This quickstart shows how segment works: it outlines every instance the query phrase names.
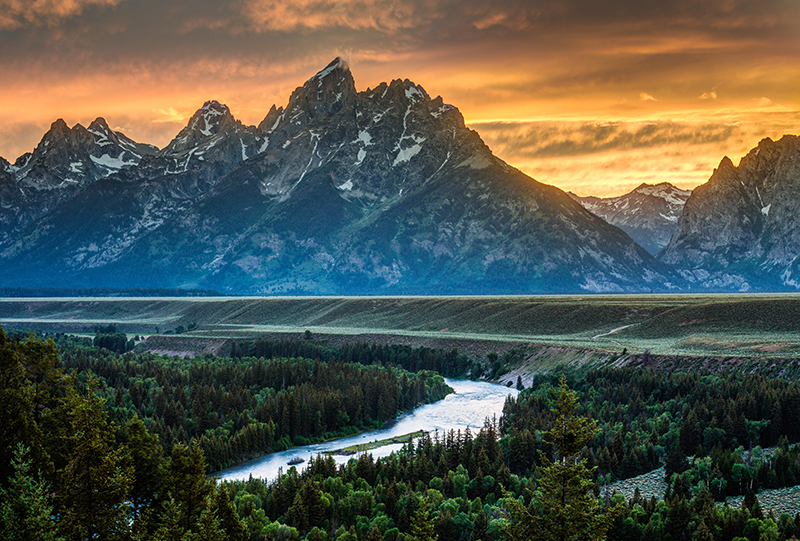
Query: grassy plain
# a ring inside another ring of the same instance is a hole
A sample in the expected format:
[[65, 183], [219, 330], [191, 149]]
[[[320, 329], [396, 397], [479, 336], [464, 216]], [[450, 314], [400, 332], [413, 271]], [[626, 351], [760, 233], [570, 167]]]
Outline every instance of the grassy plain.
[[145, 335], [175, 333], [176, 329], [194, 329], [181, 336], [211, 339], [243, 339], [311, 331], [315, 336], [388, 336], [423, 345], [431, 340], [515, 344], [536, 344], [600, 351], [613, 354], [651, 352], [656, 355], [781, 358], [800, 359], [800, 294], [728, 294], [724, 295], [652, 295], [475, 297], [225, 298], [140, 298], [0, 299], [0, 325], [13, 328], [92, 333], [95, 325], [115, 324], [120, 331]]

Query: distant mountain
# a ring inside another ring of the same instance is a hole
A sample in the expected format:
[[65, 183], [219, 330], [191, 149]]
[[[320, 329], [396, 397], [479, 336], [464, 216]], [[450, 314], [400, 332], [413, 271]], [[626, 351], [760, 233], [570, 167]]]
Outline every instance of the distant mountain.
[[582, 204], [586, 209], [626, 232], [640, 245], [654, 255], [658, 254], [668, 243], [691, 191], [680, 189], [668, 183], [661, 183], [656, 185], [643, 184], [627, 194], [611, 198], [581, 197], [569, 192], [571, 197]]
[[97, 118], [86, 128], [79, 124], [70, 129], [62, 119], [56, 120], [33, 152], [20, 156], [11, 169], [21, 189], [28, 192], [42, 192], [72, 186], [84, 186], [127, 167], [137, 165], [143, 156], [156, 153], [157, 149], [149, 145], [143, 145], [135, 142], [121, 133], [111, 130], [103, 118]]
[[12, 166], [4, 159], [0, 164], [0, 222], [3, 226], [0, 236], [0, 241], [7, 240], [27, 224], [44, 215], [72, 196], [81, 188], [109, 175], [137, 165], [143, 157], [158, 152], [156, 147], [138, 143], [119, 132], [111, 130], [103, 118], [97, 118], [86, 128], [79, 124], [70, 129], [62, 118], [55, 121], [32, 153], [26, 153], [19, 157]]
[[83, 185], [51, 211], [0, 244], [0, 284], [17, 287], [178, 287], [211, 288], [230, 293], [401, 294], [579, 292], [673, 290], [686, 284], [680, 276], [642, 249], [624, 232], [593, 215], [560, 190], [535, 181], [494, 156], [475, 132], [467, 128], [459, 111], [408, 80], [395, 80], [358, 93], [348, 65], [338, 58], [293, 92], [286, 108], [273, 106], [258, 127], [241, 125], [224, 105], [208, 101], [165, 149], [142, 157], [138, 164]]
[[707, 183], [695, 189], [687, 201], [675, 232], [661, 256], [662, 260], [681, 269], [684, 276], [698, 287], [714, 289], [743, 291], [800, 288], [800, 160], [800, 138], [788, 134], [776, 142], [768, 138], [763, 140], [735, 166], [728, 157], [724, 158]]

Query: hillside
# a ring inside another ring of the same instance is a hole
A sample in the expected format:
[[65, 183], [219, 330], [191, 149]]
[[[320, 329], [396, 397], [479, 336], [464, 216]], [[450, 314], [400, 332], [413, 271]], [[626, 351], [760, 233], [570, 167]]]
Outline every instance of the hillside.
[[149, 335], [191, 329], [180, 337], [227, 339], [251, 339], [266, 335], [298, 335], [309, 329], [315, 336], [349, 336], [356, 340], [382, 340], [390, 336], [410, 344], [465, 348], [467, 343], [484, 343], [475, 354], [486, 355], [490, 343], [504, 343], [497, 351], [527, 343], [616, 352], [641, 353], [649, 349], [653, 355], [792, 359], [800, 356], [800, 300], [789, 294], [768, 295], [684, 296], [604, 296], [369, 298], [274, 298], [10, 299], [0, 300], [0, 324], [18, 328], [94, 333], [93, 326], [113, 324], [123, 333]]

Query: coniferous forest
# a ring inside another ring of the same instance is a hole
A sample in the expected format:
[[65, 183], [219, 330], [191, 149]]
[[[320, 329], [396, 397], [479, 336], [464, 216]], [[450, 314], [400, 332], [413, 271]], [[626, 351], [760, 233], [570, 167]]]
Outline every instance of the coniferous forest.
[[[362, 344], [334, 347], [308, 336], [306, 340], [238, 342], [227, 357], [171, 358], [129, 350], [128, 337], [21, 336], [0, 332], [0, 538], [12, 540], [154, 539], [159, 540], [273, 539], [348, 540], [608, 539], [613, 540], [785, 540], [800, 535], [800, 515], [765, 513], [758, 499], [759, 490], [800, 485], [800, 386], [794, 381], [735, 372], [669, 372], [643, 368], [608, 368], [537, 376], [530, 388], [507, 400], [502, 418], [487, 419], [482, 430], [429, 434], [384, 459], [362, 454], [341, 467], [323, 455], [275, 480], [216, 483], [210, 473], [261, 454], [373, 428], [422, 403], [440, 399], [450, 391], [442, 377], [497, 373], [497, 359], [470, 359], [454, 351]], [[613, 492], [613, 482], [662, 468], [666, 489], [661, 497], [625, 496]], [[741, 510], [723, 503], [732, 496], [744, 496]]]

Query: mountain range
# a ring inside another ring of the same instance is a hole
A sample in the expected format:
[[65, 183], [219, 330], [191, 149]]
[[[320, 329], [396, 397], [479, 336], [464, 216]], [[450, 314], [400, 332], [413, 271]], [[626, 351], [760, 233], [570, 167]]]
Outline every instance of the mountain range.
[[[710, 266], [721, 250], [691, 243], [710, 204], [700, 202], [707, 190], [697, 189], [690, 195], [671, 186], [641, 186], [631, 194], [627, 208], [581, 197], [580, 203], [559, 189], [536, 181], [494, 156], [477, 133], [466, 126], [460, 111], [407, 79], [398, 79], [358, 93], [349, 66], [338, 57], [292, 93], [285, 107], [272, 106], [258, 126], [242, 125], [222, 103], [208, 100], [164, 149], [134, 142], [99, 118], [86, 128], [55, 121], [35, 150], [12, 163], [0, 160], [0, 285], [11, 287], [113, 287], [204, 288], [234, 294], [500, 294], [556, 292], [628, 292], [761, 287], [749, 274], [741, 280], [722, 278]], [[751, 184], [772, 201], [776, 191], [763, 186], [783, 181], [765, 179]], [[770, 287], [796, 288], [791, 276], [782, 282], [769, 281]], [[729, 270], [741, 250], [730, 251]], [[662, 222], [640, 218], [658, 213]], [[775, 200], [771, 212], [785, 212]], [[785, 241], [783, 256], [793, 249]], [[731, 241], [753, 240], [741, 235]]]

